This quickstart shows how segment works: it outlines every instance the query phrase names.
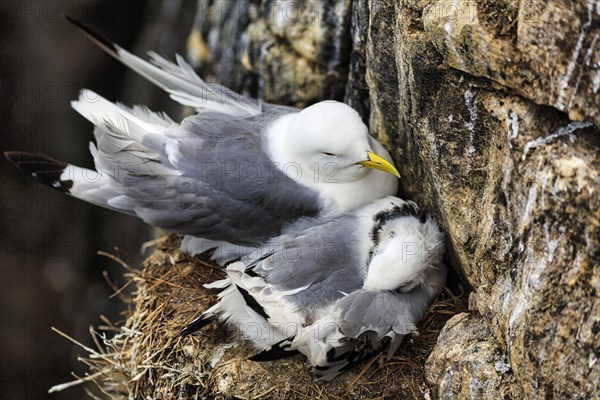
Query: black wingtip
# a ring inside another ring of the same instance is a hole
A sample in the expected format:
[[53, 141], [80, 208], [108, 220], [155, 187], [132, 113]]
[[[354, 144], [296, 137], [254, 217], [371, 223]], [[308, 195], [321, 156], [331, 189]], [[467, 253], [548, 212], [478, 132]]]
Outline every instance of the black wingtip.
[[288, 358], [301, 353], [297, 350], [291, 350], [287, 349], [291, 346], [291, 343], [284, 344], [284, 342], [290, 339], [288, 339], [273, 345], [270, 349], [265, 350], [255, 355], [248, 358], [249, 360], [254, 361], [260, 362], [271, 361], [281, 359]]
[[38, 154], [16, 151], [6, 151], [4, 154], [8, 161], [14, 164], [22, 170], [35, 178], [42, 183], [48, 186], [65, 193], [69, 193], [69, 189], [73, 186], [73, 180], [61, 180], [61, 176], [69, 164], [56, 160], [43, 154]]
[[202, 314], [199, 316], [184, 328], [182, 330], [179, 335], [183, 337], [188, 335], [201, 329], [215, 320], [215, 316], [211, 314]]
[[83, 32], [91, 41], [100, 47], [114, 57], [118, 58], [117, 51], [115, 44], [89, 27], [69, 15], [63, 14], [63, 18]]
[[5, 151], [4, 154], [5, 158], [12, 163], [16, 165], [17, 165], [19, 159], [21, 154], [28, 154], [26, 153], [15, 151]]
[[254, 311], [259, 315], [266, 320], [270, 320], [270, 317], [265, 310], [260, 304], [248, 291], [237, 285], [234, 285], [238, 291], [242, 296], [247, 306]]

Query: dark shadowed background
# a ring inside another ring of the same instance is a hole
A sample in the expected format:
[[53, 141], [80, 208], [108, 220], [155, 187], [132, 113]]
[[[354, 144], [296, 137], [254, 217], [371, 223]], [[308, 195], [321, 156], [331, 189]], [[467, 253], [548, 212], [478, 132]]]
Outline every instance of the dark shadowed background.
[[[53, 326], [82, 342], [91, 346], [89, 327], [100, 323], [99, 314], [117, 322], [124, 306], [116, 299], [108, 299], [112, 292], [104, 281], [103, 271], [107, 271], [119, 285], [123, 283], [122, 268], [107, 258], [96, 255], [98, 250], [109, 251], [134, 264], [140, 260], [139, 245], [150, 238], [150, 230], [137, 220], [97, 208], [42, 186], [16, 169], [2, 157], [0, 164], [0, 397], [8, 399], [32, 398], [79, 399], [85, 394], [77, 388], [50, 395], [46, 392], [51, 386], [71, 380], [70, 370], [80, 374], [84, 371], [76, 357], [85, 352], [50, 330]], [[79, 88], [89, 88], [111, 100], [148, 104], [151, 108], [166, 110], [174, 119], [180, 115], [176, 105], [153, 86], [133, 74], [93, 45], [60, 16], [65, 13], [83, 21], [121, 45], [139, 54], [153, 49], [171, 58], [175, 52], [184, 53], [185, 40], [194, 15], [195, 2], [178, 0], [156, 1], [96, 1], [0, 1], [0, 150], [19, 150], [45, 153], [55, 158], [88, 167], [93, 166], [87, 143], [92, 139], [92, 125], [70, 108], [70, 101], [77, 98]]]

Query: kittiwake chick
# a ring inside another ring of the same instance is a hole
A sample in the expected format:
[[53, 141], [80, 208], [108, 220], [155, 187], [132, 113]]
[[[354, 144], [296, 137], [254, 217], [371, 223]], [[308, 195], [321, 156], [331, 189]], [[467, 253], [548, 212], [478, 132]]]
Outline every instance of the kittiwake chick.
[[257, 361], [271, 360], [302, 353], [308, 358], [316, 375], [323, 380], [331, 380], [346, 367], [387, 347], [388, 358], [396, 351], [404, 336], [417, 331], [416, 325], [445, 283], [446, 269], [443, 263], [444, 237], [437, 224], [413, 203], [389, 196], [337, 217], [305, 218], [286, 228], [284, 234], [267, 242], [258, 252], [229, 265], [226, 270], [227, 278], [204, 286], [221, 290], [218, 303], [201, 314], [181, 332], [186, 336], [216, 319], [234, 327], [261, 352], [252, 358]]

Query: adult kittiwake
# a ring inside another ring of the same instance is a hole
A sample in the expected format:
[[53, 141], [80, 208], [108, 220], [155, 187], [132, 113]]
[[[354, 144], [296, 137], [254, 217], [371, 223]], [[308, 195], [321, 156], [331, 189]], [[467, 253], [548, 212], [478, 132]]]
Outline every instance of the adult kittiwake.
[[228, 265], [225, 279], [204, 286], [220, 290], [219, 302], [201, 314], [182, 331], [183, 336], [189, 334], [217, 319], [235, 328], [260, 351], [252, 360], [261, 361], [277, 359], [301, 353], [307, 357], [317, 377], [330, 381], [347, 366], [386, 348], [388, 358], [396, 351], [405, 335], [417, 332], [416, 324], [424, 315], [430, 303], [445, 284], [446, 269], [443, 263], [444, 237], [437, 224], [412, 202], [388, 196], [337, 217], [305, 218], [286, 228], [282, 236], [272, 239], [254, 253]]
[[236, 246], [215, 252], [218, 262], [236, 258], [270, 238], [279, 235], [283, 226], [303, 216], [339, 215], [385, 195], [396, 194], [399, 174], [388, 153], [379, 142], [370, 136], [358, 113], [341, 102], [324, 101], [303, 109], [256, 102], [219, 85], [206, 84], [179, 55], [175, 64], [152, 52], [148, 62], [111, 43], [77, 21], [69, 19], [97, 44], [113, 56], [168, 92], [174, 100], [199, 111], [178, 124], [162, 112], [153, 112], [143, 106], [127, 106], [109, 101], [89, 90], [82, 90], [78, 100], [71, 102], [74, 109], [94, 124], [95, 143], [89, 144], [96, 170], [85, 169], [39, 154], [20, 152], [5, 152], [7, 158], [43, 183], [72, 196], [103, 207], [141, 218], [148, 224], [187, 236], [183, 242], [184, 250], [195, 254], [228, 242]]

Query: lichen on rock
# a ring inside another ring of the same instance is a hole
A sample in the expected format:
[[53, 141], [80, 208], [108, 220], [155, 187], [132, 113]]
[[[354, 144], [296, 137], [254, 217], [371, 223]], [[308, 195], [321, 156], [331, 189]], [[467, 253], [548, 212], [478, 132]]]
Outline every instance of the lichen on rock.
[[502, 1], [439, 0], [430, 3], [423, 11], [424, 30], [442, 55], [446, 64], [472, 75], [489, 78], [538, 104], [551, 106], [567, 113], [572, 120], [582, 121], [586, 119], [600, 124], [600, 49], [600, 13], [597, 2], [591, 0], [567, 2], [561, 0], [545, 1], [540, 0]]
[[[575, 18], [585, 4], [581, 1], [570, 10], [548, 3], [535, 20], [523, 21], [523, 8], [511, 8], [510, 3], [456, 2], [421, 2], [423, 26], [411, 22], [420, 21], [413, 2], [399, 2], [395, 35], [398, 52], [391, 54], [397, 65], [399, 89], [372, 85], [379, 125], [399, 126], [393, 140], [389, 140], [400, 164], [403, 194], [432, 209], [448, 233], [450, 261], [473, 288], [469, 320], [489, 333], [485, 340], [507, 367], [498, 390], [489, 389], [475, 374], [486, 361], [465, 350], [444, 361], [444, 349], [473, 340], [473, 332], [448, 325], [428, 363], [438, 371], [426, 371], [428, 380], [440, 398], [461, 397], [466, 386], [478, 394], [483, 388], [490, 398], [502, 398], [504, 392], [521, 393], [526, 397], [591, 398], [598, 394], [597, 384], [600, 372], [596, 362], [599, 339], [598, 289], [600, 188], [597, 121], [598, 97], [592, 95], [589, 61], [598, 55], [592, 42], [598, 25], [588, 25], [583, 36], [578, 29], [588, 21], [588, 14]], [[561, 49], [541, 46], [531, 49], [534, 40], [521, 32], [548, 19], [544, 38], [552, 37], [556, 46], [560, 37], [565, 45]], [[571, 68], [578, 73], [564, 92], [572, 100], [559, 104], [560, 78]], [[579, 39], [586, 45], [587, 57], [571, 57]], [[506, 17], [507, 28], [491, 21], [490, 11]], [[568, 15], [574, 18], [570, 24], [556, 25]], [[385, 46], [374, 42], [366, 47]], [[442, 58], [430, 49], [433, 44]], [[592, 20], [599, 18], [594, 8]]]

